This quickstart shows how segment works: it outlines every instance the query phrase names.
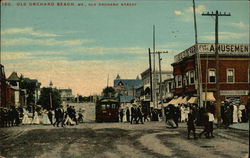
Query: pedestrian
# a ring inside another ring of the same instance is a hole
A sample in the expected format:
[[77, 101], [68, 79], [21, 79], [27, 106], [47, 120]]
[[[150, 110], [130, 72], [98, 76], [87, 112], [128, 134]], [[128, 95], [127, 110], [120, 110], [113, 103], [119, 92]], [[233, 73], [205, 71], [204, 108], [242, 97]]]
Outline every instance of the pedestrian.
[[208, 134], [209, 130], [209, 121], [208, 112], [205, 112], [203, 115], [203, 124], [204, 128], [202, 132], [200, 133], [199, 134], [199, 138], [201, 138], [204, 133], [207, 139], [209, 136]]
[[55, 126], [59, 127], [60, 122], [62, 127], [64, 126], [64, 113], [62, 109], [61, 108], [57, 108], [55, 111], [55, 118], [56, 120], [53, 125], [53, 126], [57, 125]]
[[123, 122], [123, 118], [124, 114], [123, 112], [123, 108], [121, 108], [119, 112], [120, 120], [120, 122]]
[[145, 124], [143, 122], [143, 118], [142, 107], [140, 105], [137, 109], [138, 117], [138, 121], [136, 122], [142, 122], [140, 123]]
[[208, 124], [208, 128], [209, 126], [208, 131], [208, 137], [212, 136], [210, 137], [213, 138], [214, 138], [213, 132], [213, 128], [214, 116], [212, 112], [210, 110], [208, 113], [208, 122], [209, 120]]
[[238, 109], [236, 105], [233, 105], [233, 123], [238, 123]]
[[53, 115], [51, 109], [48, 111], [48, 117], [51, 124], [53, 124]]
[[78, 114], [78, 123], [83, 123], [83, 115], [81, 111], [79, 111]]
[[127, 106], [126, 115], [127, 122], [130, 122], [130, 112], [128, 107]]
[[134, 103], [133, 106], [131, 108], [131, 118], [130, 122], [132, 125], [134, 120], [135, 122], [137, 118], [136, 117], [136, 106]]
[[230, 103], [230, 124], [233, 124], [233, 117], [234, 107], [232, 103]]
[[241, 123], [242, 121], [242, 112], [238, 107], [238, 122]]
[[173, 128], [177, 128], [177, 126], [174, 120], [174, 107], [175, 109], [174, 105], [171, 104], [170, 103], [166, 109], [166, 114], [165, 112], [166, 118], [166, 123], [167, 127], [170, 126]]
[[194, 110], [193, 112], [192, 108], [188, 114], [187, 128], [188, 132], [188, 139], [190, 139], [190, 133], [192, 130], [193, 134], [194, 139], [197, 139], [195, 131], [195, 127], [194, 123], [195, 119]]
[[225, 124], [225, 128], [227, 128], [230, 124], [231, 114], [231, 110], [229, 106], [227, 106], [225, 112], [224, 113], [225, 119], [223, 121], [224, 126]]
[[185, 110], [184, 112], [185, 108], [183, 104], [181, 106], [180, 104], [181, 117], [181, 122], [185, 122]]
[[44, 121], [42, 121], [44, 125], [46, 125], [51, 124], [50, 120], [48, 116], [48, 110], [47, 112], [46, 108], [42, 114], [42, 120]]
[[18, 110], [15, 108], [13, 110], [14, 119], [16, 127], [17, 126], [20, 124], [20, 119]]
[[35, 111], [34, 114], [33, 121], [32, 119], [32, 124], [34, 124], [38, 125], [40, 122], [40, 121], [37, 111]]
[[178, 124], [180, 113], [181, 113], [179, 107], [174, 107], [174, 110], [173, 108], [174, 112], [173, 119], [176, 125], [176, 128], [178, 128]]

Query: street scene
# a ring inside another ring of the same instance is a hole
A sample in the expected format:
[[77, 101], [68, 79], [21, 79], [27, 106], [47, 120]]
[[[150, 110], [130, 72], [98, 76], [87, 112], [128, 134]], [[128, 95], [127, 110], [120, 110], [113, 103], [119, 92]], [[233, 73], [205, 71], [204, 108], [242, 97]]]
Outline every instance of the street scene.
[[0, 92], [0, 158], [18, 157], [25, 158], [35, 157], [42, 158], [76, 157], [97, 158], [201, 158], [249, 158], [249, 118], [250, 96], [250, 57], [249, 34], [249, 1], [226, 1], [184, 0], [176, 1], [106, 0], [91, 0], [65, 1], [61, 0], [27, 1], [1, 0], [1, 7]]

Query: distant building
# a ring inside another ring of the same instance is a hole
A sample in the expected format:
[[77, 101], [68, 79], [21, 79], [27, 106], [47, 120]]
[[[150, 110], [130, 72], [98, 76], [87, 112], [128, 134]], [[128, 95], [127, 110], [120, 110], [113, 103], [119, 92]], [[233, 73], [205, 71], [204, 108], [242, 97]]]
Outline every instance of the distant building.
[[72, 89], [59, 89], [60, 95], [61, 93], [61, 98], [62, 102], [73, 102], [74, 101], [74, 97], [72, 93]]
[[12, 89], [10, 85], [8, 83], [5, 75], [4, 66], [0, 64], [0, 107], [8, 108], [11, 106], [9, 105], [14, 105], [15, 103], [14, 93], [15, 93], [14, 89]]
[[[144, 97], [141, 99], [144, 101], [150, 101], [151, 94], [150, 79], [150, 70], [148, 69], [141, 73], [142, 82], [143, 82], [144, 93]], [[164, 83], [168, 81], [165, 80], [169, 80], [173, 78], [173, 72], [171, 71], [162, 71], [162, 85], [163, 99], [167, 98], [172, 96], [170, 89], [166, 88], [170, 85], [169, 84], [165, 85]], [[155, 74], [155, 79], [153, 79], [154, 77], [153, 71], [152, 74], [152, 86], [154, 86], [153, 81], [155, 82], [155, 87], [154, 89], [156, 96], [153, 95], [153, 100], [155, 100], [155, 98], [160, 101], [160, 94], [159, 90], [160, 80], [160, 75], [159, 71], [156, 71]], [[168, 92], [165, 91], [168, 90]]]
[[13, 95], [14, 99], [13, 97], [14, 101], [14, 105], [12, 102], [13, 105], [10, 106], [16, 106], [16, 107], [20, 106], [20, 79], [17, 74], [16, 72], [12, 72], [12, 73], [7, 79], [7, 81], [11, 87], [14, 91], [14, 97]]
[[142, 86], [142, 82], [138, 77], [135, 79], [122, 79], [120, 78], [119, 73], [114, 81], [114, 87], [116, 94], [116, 95], [120, 100], [122, 102], [131, 102], [134, 98], [135, 100], [136, 94], [136, 89]]

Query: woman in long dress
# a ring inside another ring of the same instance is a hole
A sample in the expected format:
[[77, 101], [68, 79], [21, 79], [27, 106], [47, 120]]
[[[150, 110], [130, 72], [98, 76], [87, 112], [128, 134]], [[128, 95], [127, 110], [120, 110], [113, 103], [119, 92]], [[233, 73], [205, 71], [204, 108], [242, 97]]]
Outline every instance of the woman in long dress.
[[238, 123], [238, 109], [236, 105], [233, 105], [233, 123]]
[[35, 110], [33, 121], [32, 119], [32, 124], [39, 124], [40, 122], [38, 115], [38, 114]]
[[181, 109], [180, 107], [181, 111], [181, 122], [185, 122], [185, 118], [186, 114], [185, 116], [185, 110], [184, 105], [181, 105]]
[[27, 109], [23, 109], [23, 115], [22, 124], [30, 124], [31, 123], [29, 118], [28, 115], [28, 111], [25, 110]]
[[51, 123], [48, 116], [48, 112], [46, 109], [43, 113], [43, 117], [41, 118], [43, 118], [42, 123], [43, 121], [43, 124], [47, 125], [51, 124]]

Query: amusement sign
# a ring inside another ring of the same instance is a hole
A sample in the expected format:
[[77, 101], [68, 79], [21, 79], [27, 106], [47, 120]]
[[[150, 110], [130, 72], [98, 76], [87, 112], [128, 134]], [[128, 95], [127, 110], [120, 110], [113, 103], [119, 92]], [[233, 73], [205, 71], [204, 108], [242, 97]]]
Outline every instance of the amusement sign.
[[[175, 56], [175, 62], [181, 61], [183, 58], [194, 55], [197, 49], [197, 52], [202, 54], [205, 53], [214, 53], [215, 51], [215, 44], [196, 44], [180, 53]], [[249, 44], [218, 44], [218, 52], [221, 53], [249, 53]]]

